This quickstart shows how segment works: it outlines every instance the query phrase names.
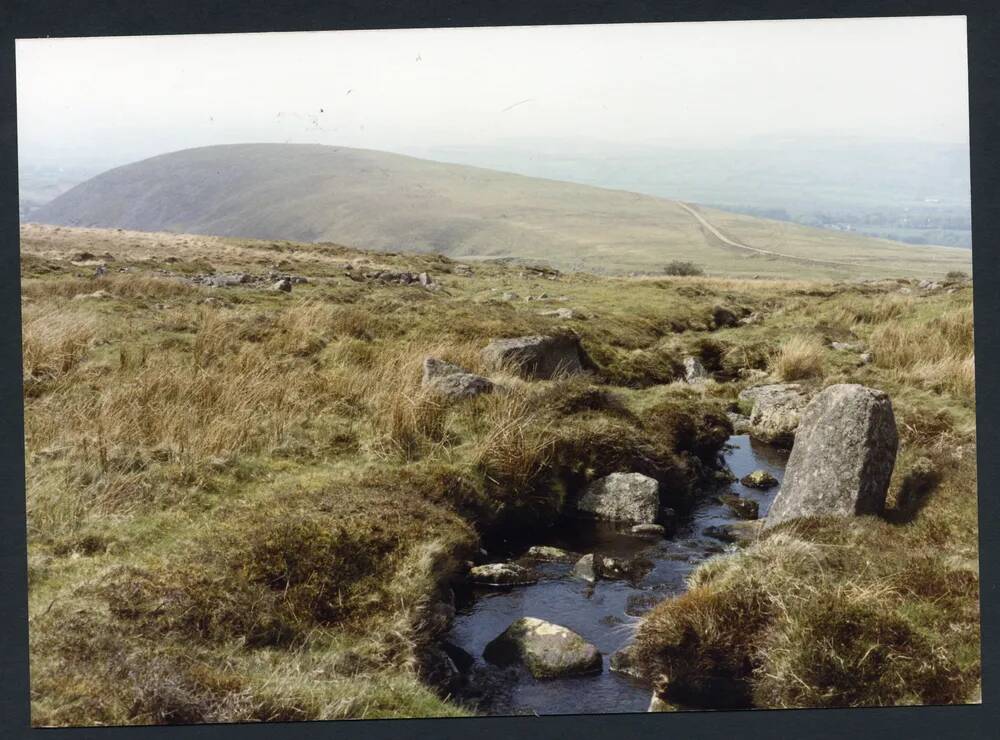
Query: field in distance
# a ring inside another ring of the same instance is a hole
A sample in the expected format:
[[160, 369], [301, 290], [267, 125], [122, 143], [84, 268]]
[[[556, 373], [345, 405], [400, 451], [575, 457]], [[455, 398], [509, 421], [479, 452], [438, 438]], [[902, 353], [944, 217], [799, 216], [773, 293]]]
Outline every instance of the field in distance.
[[657, 197], [425, 160], [385, 152], [316, 145], [280, 144], [243, 144], [198, 148], [163, 155], [111, 170], [79, 185], [30, 215], [33, 221], [47, 224], [349, 244], [363, 249], [438, 253], [462, 259], [508, 258], [518, 261], [543, 261], [561, 269], [610, 274], [659, 273], [674, 260], [694, 262], [711, 275], [838, 279], [900, 277], [941, 278], [949, 272], [971, 270], [970, 250], [906, 245], [876, 238], [729, 213]]

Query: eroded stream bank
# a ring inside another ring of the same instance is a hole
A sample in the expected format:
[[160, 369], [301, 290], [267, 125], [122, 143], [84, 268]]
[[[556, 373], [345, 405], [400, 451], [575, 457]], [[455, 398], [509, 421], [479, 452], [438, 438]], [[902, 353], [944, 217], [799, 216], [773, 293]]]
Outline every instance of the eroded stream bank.
[[[712, 535], [711, 530], [740, 520], [720, 498], [728, 493], [758, 503], [761, 518], [765, 515], [779, 487], [763, 490], [744, 486], [738, 480], [756, 470], [764, 470], [781, 481], [788, 453], [741, 435], [731, 437], [723, 457], [737, 480], [701, 497], [697, 505], [663, 537], [642, 538], [602, 521], [574, 520], [554, 529], [543, 541], [510, 545], [509, 558], [532, 566], [541, 576], [536, 584], [506, 588], [468, 587], [456, 593], [456, 615], [446, 641], [464, 677], [456, 698], [477, 704], [479, 712], [491, 714], [546, 714], [628, 712], [646, 711], [650, 701], [650, 687], [630, 676], [610, 669], [611, 656], [629, 643], [638, 618], [659, 601], [684, 590], [686, 576], [706, 558], [726, 550], [726, 544]], [[597, 647], [603, 655], [603, 669], [599, 674], [541, 680], [532, 677], [523, 665], [494, 666], [482, 657], [485, 646], [521, 617], [535, 617], [569, 628]], [[574, 562], [540, 562], [523, 558], [529, 544], [554, 546], [581, 555], [588, 553], [646, 561], [643, 575], [634, 581], [601, 579], [592, 584], [573, 575]]]

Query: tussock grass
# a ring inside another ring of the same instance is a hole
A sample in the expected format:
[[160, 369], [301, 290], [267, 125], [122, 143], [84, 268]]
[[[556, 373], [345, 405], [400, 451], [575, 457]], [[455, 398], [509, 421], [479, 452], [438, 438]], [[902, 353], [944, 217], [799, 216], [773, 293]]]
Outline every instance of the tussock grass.
[[[435, 605], [479, 539], [527, 534], [552, 522], [592, 478], [618, 471], [642, 472], [661, 480], [666, 504], [681, 510], [692, 501], [731, 430], [723, 410], [735, 402], [741, 369], [770, 367], [789, 340], [855, 337], [875, 352], [875, 363], [862, 366], [848, 353], [821, 352], [816, 380], [858, 382], [886, 389], [893, 398], [902, 444], [885, 522], [807, 522], [772, 533], [749, 551], [704, 562], [685, 597], [659, 606], [639, 631], [654, 680], [661, 668], [693, 693], [722, 692], [734, 703], [786, 706], [953, 700], [978, 681], [978, 629], [971, 292], [901, 297], [895, 285], [852, 287], [805, 282], [688, 277], [626, 280], [573, 275], [546, 281], [501, 265], [477, 262], [472, 278], [448, 272], [448, 263], [427, 255], [363, 255], [345, 248], [68, 229], [38, 237], [29, 229], [22, 269], [33, 718], [35, 724], [206, 722], [464, 714], [419, 682], [419, 654], [441, 624]], [[589, 375], [528, 382], [506, 372], [488, 372], [500, 391], [461, 402], [446, 402], [421, 388], [422, 361], [428, 354], [484, 374], [480, 351], [491, 338], [560, 331], [572, 327], [596, 365]], [[249, 288], [207, 290], [149, 272], [166, 264], [184, 272], [209, 260], [217, 271], [258, 270], [284, 257], [311, 279], [288, 295]], [[431, 270], [442, 291], [356, 282], [344, 276], [344, 260], [394, 269]], [[74, 277], [63, 253], [110, 251], [136, 271], [94, 279]], [[698, 356], [719, 380], [695, 389], [682, 381], [681, 359]], [[709, 327], [716, 306], [761, 317], [748, 326]], [[506, 303], [488, 301], [493, 287], [548, 299]], [[537, 312], [564, 305], [587, 317], [564, 324]], [[167, 248], [181, 263], [147, 259]], [[790, 365], [810, 367], [799, 352], [788, 352]], [[111, 298], [72, 300], [101, 289]], [[852, 670], [869, 689], [846, 684]]]
[[825, 349], [819, 340], [814, 337], [805, 335], [797, 335], [791, 337], [783, 343], [774, 357], [771, 366], [771, 371], [784, 381], [804, 380], [823, 376]]

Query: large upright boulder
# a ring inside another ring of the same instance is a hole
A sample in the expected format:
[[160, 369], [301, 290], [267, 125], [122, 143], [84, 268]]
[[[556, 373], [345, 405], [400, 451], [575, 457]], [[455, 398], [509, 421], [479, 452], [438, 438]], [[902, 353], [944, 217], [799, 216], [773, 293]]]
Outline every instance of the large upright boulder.
[[803, 412], [780, 490], [771, 507], [764, 526], [771, 527], [786, 520], [808, 516], [877, 514], [882, 511], [898, 448], [898, 436], [891, 401], [885, 392], [855, 384], [837, 384], [825, 389], [812, 400]]
[[569, 334], [552, 336], [531, 336], [494, 340], [482, 351], [483, 359], [487, 367], [493, 370], [500, 370], [510, 368], [524, 377], [538, 379], [549, 379], [561, 374], [576, 374], [584, 371], [584, 362], [579, 340], [576, 336]]
[[577, 508], [580, 512], [604, 519], [635, 524], [655, 523], [659, 510], [659, 484], [655, 479], [639, 473], [613, 473], [590, 483], [577, 503]]
[[800, 419], [800, 414], [809, 401], [809, 396], [801, 385], [793, 383], [757, 385], [739, 393], [740, 400], [752, 402], [753, 406], [750, 416], [749, 429], [750, 435], [766, 443], [791, 447]]

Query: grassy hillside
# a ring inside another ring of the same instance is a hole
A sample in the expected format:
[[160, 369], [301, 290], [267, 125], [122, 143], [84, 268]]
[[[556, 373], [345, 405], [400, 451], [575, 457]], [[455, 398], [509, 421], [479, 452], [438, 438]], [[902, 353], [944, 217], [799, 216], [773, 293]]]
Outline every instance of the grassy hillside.
[[951, 270], [969, 270], [969, 251], [928, 247], [916, 248], [867, 237], [713, 212], [709, 215], [726, 220], [718, 225], [732, 240], [764, 240], [770, 250], [796, 259], [762, 255], [722, 245], [676, 202], [661, 198], [412, 158], [383, 152], [314, 145], [248, 144], [193, 149], [160, 156], [109, 171], [76, 187], [32, 214], [32, 220], [42, 223], [353, 244], [366, 249], [432, 252], [463, 258], [504, 257], [546, 261], [558, 267], [604, 273], [659, 272], [672, 260], [694, 261], [712, 274], [842, 278], [896, 276], [941, 277]]
[[[39, 725], [142, 723], [455, 715], [476, 711], [436, 695], [422, 680], [420, 653], [434, 633], [434, 604], [484, 538], [546, 526], [558, 516], [568, 489], [619, 468], [650, 465], [671, 477], [676, 496], [693, 496], [700, 451], [711, 450], [750, 368], [815, 386], [857, 381], [891, 393], [902, 442], [885, 518], [836, 519], [780, 528], [744, 551], [705, 562], [687, 595], [660, 604], [642, 632], [646, 662], [671, 661], [673, 615], [713, 648], [727, 646], [760, 676], [754, 692], [761, 706], [892, 704], [973, 699], [980, 672], [971, 286], [965, 281], [931, 292], [897, 282], [851, 283], [703, 278], [630, 279], [578, 274], [549, 275], [496, 264], [461, 265], [440, 255], [370, 253], [331, 245], [31, 226], [22, 228], [22, 291], [33, 724]], [[430, 353], [482, 373], [481, 349], [492, 336], [576, 332], [597, 368], [584, 378], [529, 382], [494, 374], [509, 391], [446, 405], [420, 387], [421, 361]], [[271, 269], [306, 277], [288, 294], [249, 284], [213, 289], [191, 283], [189, 275]], [[385, 283], [357, 275], [380, 268], [429, 272], [441, 289]], [[679, 381], [686, 354], [694, 354], [726, 380], [693, 387]], [[851, 339], [876, 349], [871, 365], [827, 344]], [[714, 328], [719, 305], [738, 315], [759, 314], [752, 324]], [[540, 314], [554, 308], [572, 308], [572, 319]], [[109, 274], [92, 278], [97, 260]]]

